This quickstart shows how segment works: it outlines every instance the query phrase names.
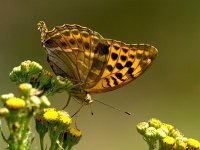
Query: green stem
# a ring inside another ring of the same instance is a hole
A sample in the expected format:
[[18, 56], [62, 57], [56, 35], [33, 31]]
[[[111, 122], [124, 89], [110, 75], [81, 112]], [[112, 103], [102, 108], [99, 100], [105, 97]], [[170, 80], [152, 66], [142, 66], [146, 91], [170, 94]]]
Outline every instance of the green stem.
[[40, 135], [40, 144], [41, 150], [44, 150], [44, 139], [45, 133], [44, 135]]
[[67, 149], [67, 150], [71, 150], [72, 149], [72, 145], [70, 145]]
[[49, 150], [56, 150], [57, 142], [58, 138], [60, 134], [60, 132], [50, 131], [50, 135], [51, 143]]
[[21, 129], [21, 135], [22, 133], [21, 140], [21, 144], [24, 144], [24, 140], [27, 140], [27, 138], [29, 134], [28, 135], [29, 131], [28, 133], [29, 130], [29, 127], [32, 116], [33, 118], [33, 113], [31, 112], [29, 113], [28, 114], [28, 115], [24, 117], [23, 121], [24, 119], [23, 127]]

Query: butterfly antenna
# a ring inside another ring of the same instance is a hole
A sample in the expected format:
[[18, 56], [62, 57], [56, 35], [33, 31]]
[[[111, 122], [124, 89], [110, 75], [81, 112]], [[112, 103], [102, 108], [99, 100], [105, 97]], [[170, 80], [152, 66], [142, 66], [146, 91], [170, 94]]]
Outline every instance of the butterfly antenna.
[[91, 103], [90, 105], [91, 115], [94, 115]]
[[133, 115], [129, 112], [125, 111], [113, 106], [100, 101], [96, 100], [93, 100], [100, 103], [113, 109], [124, 113], [127, 115]]
[[76, 129], [78, 129], [79, 130], [77, 125], [78, 115], [77, 115], [75, 119], [75, 125]]
[[72, 118], [79, 113], [81, 109], [82, 109], [84, 105], [80, 105], [82, 106], [70, 117]]

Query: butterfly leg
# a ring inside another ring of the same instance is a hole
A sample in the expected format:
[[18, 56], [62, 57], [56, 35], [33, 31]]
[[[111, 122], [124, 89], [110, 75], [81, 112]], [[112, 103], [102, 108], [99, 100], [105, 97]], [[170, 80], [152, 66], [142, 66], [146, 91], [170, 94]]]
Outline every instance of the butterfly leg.
[[71, 98], [71, 95], [69, 95], [66, 105], [61, 109], [63, 110], [68, 106]]
[[82, 106], [71, 116], [72, 118], [79, 113], [81, 109], [82, 109], [84, 105], [80, 105]]

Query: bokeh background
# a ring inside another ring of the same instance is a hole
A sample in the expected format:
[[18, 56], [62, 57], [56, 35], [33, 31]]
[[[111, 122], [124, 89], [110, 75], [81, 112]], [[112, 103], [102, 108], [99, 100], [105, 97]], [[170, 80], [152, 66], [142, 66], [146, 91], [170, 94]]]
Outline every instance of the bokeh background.
[[[171, 123], [181, 131], [188, 137], [192, 137], [200, 140], [200, 122], [199, 118], [200, 94], [200, 11], [200, 0], [189, 1], [177, 0], [115, 0], [58, 0], [60, 1], [51, 0], [5, 1], [1, 0], [0, 11], [0, 41], [1, 45], [0, 50], [0, 90], [1, 94], [11, 92], [17, 93], [17, 86], [9, 80], [8, 75], [14, 66], [18, 66], [24, 60], [33, 60], [39, 63], [46, 69], [51, 70], [46, 61], [46, 55], [40, 43], [40, 34], [37, 30], [37, 21], [44, 20], [51, 30], [55, 26], [66, 23], [71, 24], [79, 24], [90, 28], [98, 32], [105, 37], [123, 41], [129, 43], [148, 43], [155, 46], [159, 50], [159, 54], [156, 60], [150, 68], [139, 78], [128, 85], [114, 91], [95, 95], [93, 95], [93, 98], [111, 105], [133, 113], [133, 115], [129, 116], [98, 103], [92, 105], [94, 116], [90, 114], [90, 107], [85, 107], [80, 113], [77, 123], [79, 128], [84, 133], [80, 143], [73, 149], [80, 150], [143, 150], [148, 149], [146, 144], [136, 130], [136, 124], [142, 121], [146, 121], [150, 118], [155, 117], [167, 123]], [[67, 97], [67, 93], [62, 93], [51, 97], [52, 106], [60, 109], [66, 103]], [[68, 109], [71, 114], [80, 107], [73, 101]], [[39, 149], [37, 133], [36, 138], [31, 149]], [[0, 150], [6, 146], [2, 144], [2, 138], [0, 138]]]

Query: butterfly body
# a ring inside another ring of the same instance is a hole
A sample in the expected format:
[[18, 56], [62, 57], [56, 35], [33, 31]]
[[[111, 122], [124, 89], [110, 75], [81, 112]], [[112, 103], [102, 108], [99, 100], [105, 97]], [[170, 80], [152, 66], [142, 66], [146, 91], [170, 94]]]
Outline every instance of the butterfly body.
[[71, 25], [65, 24], [62, 26], [58, 26], [49, 32], [46, 26], [42, 21], [38, 23], [41, 34], [41, 39], [43, 47], [46, 49], [47, 55], [47, 59], [51, 67], [55, 74], [60, 76], [69, 78], [76, 86], [69, 94], [83, 104], [90, 104], [92, 101], [90, 94], [91, 93], [107, 92], [118, 88], [132, 81], [143, 73], [150, 65], [155, 58], [157, 54], [157, 49], [151, 45], [145, 44], [126, 44], [126, 43], [110, 39], [103, 38], [100, 34], [85, 27], [77, 25]]

